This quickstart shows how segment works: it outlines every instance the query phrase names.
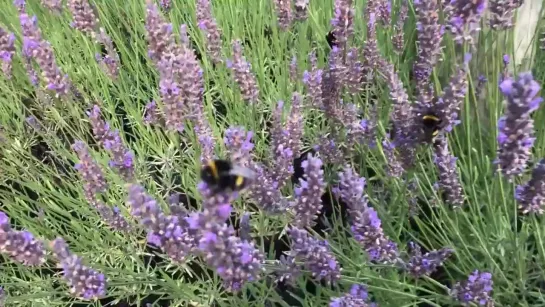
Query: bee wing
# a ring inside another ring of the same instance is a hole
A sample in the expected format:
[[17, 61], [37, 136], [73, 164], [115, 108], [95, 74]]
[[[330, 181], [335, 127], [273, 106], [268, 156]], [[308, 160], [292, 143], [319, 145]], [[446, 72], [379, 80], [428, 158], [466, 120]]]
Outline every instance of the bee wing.
[[255, 172], [248, 168], [237, 165], [233, 165], [233, 166], [230, 172], [231, 175], [236, 175], [244, 177], [251, 180], [255, 179], [256, 174], [255, 173]]

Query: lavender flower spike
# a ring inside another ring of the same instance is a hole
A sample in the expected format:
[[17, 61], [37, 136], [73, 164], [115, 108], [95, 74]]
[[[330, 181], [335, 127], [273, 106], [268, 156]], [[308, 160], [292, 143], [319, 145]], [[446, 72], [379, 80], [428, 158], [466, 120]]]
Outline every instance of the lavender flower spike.
[[313, 226], [322, 208], [322, 203], [321, 198], [325, 190], [326, 185], [324, 181], [324, 174], [322, 168], [322, 160], [309, 154], [306, 160], [302, 162], [302, 167], [304, 170], [304, 179], [299, 179], [299, 184], [295, 189], [295, 194], [296, 198], [292, 206], [292, 207], [295, 212], [295, 218], [294, 223], [297, 227], [302, 228], [309, 226]]
[[448, 20], [448, 24], [447, 29], [454, 35], [454, 40], [458, 43], [462, 43], [466, 41], [473, 43], [473, 36], [480, 31], [480, 20], [486, 8], [486, 0], [476, 0], [472, 1], [462, 0], [451, 0], [444, 10]]
[[320, 241], [313, 237], [304, 229], [293, 228], [289, 230], [289, 234], [291, 241], [291, 249], [288, 255], [296, 260], [302, 262], [305, 269], [310, 271], [313, 278], [324, 281], [328, 284], [336, 283], [340, 278], [341, 268], [334, 255], [331, 251], [327, 242], [328, 241]]
[[310, 0], [295, 0], [294, 6], [295, 8], [295, 20], [302, 21], [306, 20], [308, 17], [308, 8]]
[[331, 21], [331, 25], [333, 26], [333, 33], [339, 45], [344, 47], [344, 46], [352, 34], [354, 30], [353, 28], [354, 10], [352, 6], [354, 2], [351, 0], [335, 0], [334, 3], [335, 6], [334, 11], [334, 15]]
[[55, 13], [60, 13], [62, 10], [62, 1], [60, 0], [41, 0], [42, 5], [51, 11]]
[[408, 16], [408, 5], [407, 0], [403, 0], [401, 4], [400, 10], [397, 19], [396, 23], [394, 26], [394, 35], [392, 39], [393, 42], [394, 50], [397, 54], [402, 54], [404, 47], [404, 25], [406, 20]]
[[17, 231], [12, 229], [8, 217], [5, 213], [0, 211], [0, 253], [8, 255], [13, 260], [28, 266], [36, 266], [45, 263], [45, 250], [42, 242], [38, 240], [28, 231]]
[[243, 55], [243, 51], [241, 41], [236, 39], [233, 43], [233, 61], [229, 61], [227, 64], [230, 69], [232, 70], [234, 79], [238, 85], [243, 99], [247, 102], [252, 104], [257, 102], [259, 98], [259, 90], [255, 76], [251, 73], [251, 65], [246, 60]]
[[36, 16], [31, 17], [23, 12], [19, 17], [23, 35], [23, 53], [25, 57], [34, 59], [38, 64], [42, 71], [42, 75], [47, 83], [47, 88], [56, 92], [57, 96], [67, 95], [72, 87], [67, 75], [64, 75], [56, 63], [53, 49], [49, 43], [41, 38], [41, 33], [38, 27]]
[[59, 260], [59, 265], [63, 270], [63, 276], [70, 288], [71, 295], [88, 300], [98, 299], [105, 296], [107, 288], [107, 283], [104, 274], [96, 271], [82, 264], [82, 258], [70, 252], [66, 243], [62, 238], [58, 238], [50, 243], [51, 248], [55, 256]]
[[347, 307], [351, 306], [364, 307], [375, 307], [378, 305], [375, 303], [370, 303], [368, 294], [367, 287], [363, 285], [354, 284], [351, 288], [350, 291], [341, 297], [336, 298], [332, 298], [329, 307]]
[[545, 159], [542, 159], [535, 167], [532, 173], [531, 179], [526, 184], [517, 186], [515, 194], [515, 197], [523, 214], [534, 213], [540, 215], [545, 211]]
[[351, 231], [354, 237], [367, 252], [371, 260], [383, 263], [396, 263], [399, 258], [396, 244], [388, 239], [383, 232], [380, 220], [377, 213], [373, 208], [369, 207], [367, 197], [364, 193], [365, 184], [365, 179], [359, 176], [349, 167], [345, 167], [344, 171], [339, 174], [340, 181], [338, 186], [333, 190], [334, 194], [341, 199], [348, 205], [351, 218]]
[[439, 136], [434, 144], [434, 159], [439, 171], [439, 181], [436, 186], [444, 193], [445, 201], [454, 208], [459, 208], [463, 206], [464, 200], [463, 191], [458, 172], [456, 168], [456, 158], [450, 152], [448, 148], [448, 142], [445, 136]]
[[528, 162], [535, 138], [533, 120], [530, 115], [537, 109], [543, 100], [538, 94], [540, 86], [533, 78], [532, 73], [520, 73], [518, 80], [514, 80], [510, 78], [505, 79], [500, 85], [500, 90], [506, 98], [506, 108], [505, 115], [499, 119], [498, 124], [499, 131], [498, 136], [499, 149], [496, 162], [500, 170], [506, 177], [510, 178], [521, 174], [526, 167]]
[[77, 154], [80, 161], [75, 166], [82, 177], [84, 181], [84, 189], [86, 197], [90, 203], [95, 200], [97, 194], [105, 192], [108, 186], [103, 173], [99, 165], [94, 161], [89, 152], [87, 145], [82, 141], [76, 141], [72, 146], [73, 149]]
[[437, 0], [415, 0], [414, 4], [417, 16], [417, 41], [418, 43], [417, 58], [414, 69], [414, 73], [418, 84], [427, 84], [433, 68], [439, 59], [439, 56], [441, 52], [441, 41], [444, 30], [439, 21], [439, 17]]
[[94, 35], [98, 25], [99, 21], [91, 5], [88, 0], [67, 0], [67, 6], [72, 16], [73, 20], [71, 24], [74, 28], [90, 36]]
[[406, 266], [406, 270], [408, 270], [410, 274], [416, 278], [426, 275], [432, 274], [454, 251], [448, 248], [443, 248], [436, 251], [432, 251], [422, 255], [421, 248], [420, 246], [413, 242], [410, 242], [411, 251], [409, 260]]
[[291, 0], [274, 0], [274, 3], [280, 28], [285, 31], [285, 30], [289, 29], [290, 26], [292, 22], [293, 16], [292, 18]]
[[10, 79], [12, 75], [12, 60], [15, 53], [15, 48], [14, 44], [15, 40], [15, 35], [5, 30], [4, 28], [0, 27], [0, 54], [1, 68], [4, 75], [7, 79]]
[[225, 131], [224, 142], [230, 155], [230, 159], [237, 164], [246, 167], [250, 164], [252, 158], [251, 153], [255, 145], [252, 143], [253, 131], [247, 131], [242, 127], [230, 127]]
[[494, 307], [494, 301], [490, 294], [493, 288], [492, 274], [485, 272], [480, 273], [477, 269], [469, 277], [467, 281], [455, 284], [451, 292], [451, 295], [464, 306], [470, 306], [470, 303], [475, 303], [481, 306]]
[[303, 82], [305, 85], [310, 102], [310, 105], [316, 108], [322, 108], [322, 80], [323, 70], [318, 68], [317, 61], [316, 52], [314, 49], [309, 55], [310, 70], [303, 73]]
[[156, 4], [154, 4], [152, 0], [146, 0], [146, 27], [148, 46], [149, 46], [148, 55], [156, 66], [166, 52], [168, 54], [177, 52], [176, 47], [175, 38], [173, 31], [172, 24], [166, 22]]
[[505, 30], [510, 28], [514, 26], [513, 20], [516, 9], [517, 9], [523, 4], [524, 0], [489, 0], [489, 9], [490, 13], [489, 18], [489, 23], [492, 29], [497, 30]]
[[219, 63], [222, 61], [221, 48], [222, 48], [221, 33], [217, 24], [212, 14], [212, 9], [211, 5], [210, 0], [197, 0], [196, 11], [198, 24], [199, 28], [203, 31], [205, 35], [206, 47], [207, 52], [212, 59], [215, 63]]

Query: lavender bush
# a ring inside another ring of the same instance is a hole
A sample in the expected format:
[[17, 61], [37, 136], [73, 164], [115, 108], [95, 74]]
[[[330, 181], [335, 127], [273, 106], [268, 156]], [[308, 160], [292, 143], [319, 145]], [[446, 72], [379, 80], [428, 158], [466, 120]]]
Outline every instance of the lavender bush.
[[[352, 0], [161, 1], [57, 0], [1, 0], [0, 39], [0, 306], [509, 306], [542, 306], [545, 259], [541, 241], [545, 234], [542, 216], [545, 206], [545, 134], [543, 128], [542, 89], [545, 79], [545, 57], [536, 52], [536, 64], [531, 71], [510, 71], [515, 45], [510, 38], [520, 1]], [[199, 178], [199, 170], [207, 159], [229, 159], [256, 175], [243, 191], [217, 191]], [[430, 114], [440, 118], [436, 137], [421, 119]], [[534, 48], [544, 47], [537, 34]]]

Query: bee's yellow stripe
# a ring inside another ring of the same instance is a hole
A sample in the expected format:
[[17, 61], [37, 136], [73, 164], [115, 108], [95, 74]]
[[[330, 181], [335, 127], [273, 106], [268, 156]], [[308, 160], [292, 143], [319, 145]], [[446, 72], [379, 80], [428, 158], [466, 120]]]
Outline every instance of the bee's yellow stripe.
[[210, 169], [214, 178], [217, 179], [219, 178], [217, 167], [214, 161], [210, 161], [209, 163], [208, 161], [208, 166]]
[[439, 118], [433, 115], [424, 115], [423, 118], [423, 120], [428, 120], [439, 121]]
[[242, 186], [242, 185], [244, 182], [244, 177], [240, 176], [237, 176], [235, 182], [235, 186], [238, 187]]
[[435, 130], [432, 132], [432, 136], [437, 136], [439, 132], [439, 130]]

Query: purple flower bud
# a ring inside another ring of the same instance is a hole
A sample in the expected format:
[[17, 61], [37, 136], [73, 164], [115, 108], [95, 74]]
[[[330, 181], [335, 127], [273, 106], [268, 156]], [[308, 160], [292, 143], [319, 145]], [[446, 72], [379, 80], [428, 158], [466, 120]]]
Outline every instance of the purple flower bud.
[[144, 122], [148, 125], [155, 125], [160, 124], [162, 120], [161, 116], [160, 111], [155, 101], [151, 101], [145, 106], [144, 113]]
[[411, 250], [409, 261], [405, 265], [410, 274], [416, 278], [423, 276], [432, 274], [454, 251], [448, 248], [443, 248], [436, 251], [432, 251], [422, 255], [421, 248], [419, 245], [413, 242], [409, 243]]
[[281, 29], [285, 31], [285, 30], [289, 29], [293, 19], [291, 5], [291, 0], [274, 0], [274, 4], [278, 20], [278, 23]]
[[444, 9], [446, 17], [448, 21], [447, 29], [451, 32], [454, 37], [454, 40], [458, 43], [462, 43], [466, 41], [473, 43], [473, 36], [480, 31], [480, 20], [487, 4], [485, 0], [468, 1], [466, 0], [455, 0], [449, 2]]
[[233, 57], [231, 70], [232, 70], [234, 80], [239, 86], [242, 97], [246, 102], [251, 103], [256, 103], [259, 98], [259, 90], [255, 76], [252, 73], [250, 64], [246, 60], [243, 55], [243, 51], [242, 46], [240, 40], [234, 40], [232, 46], [233, 44]]
[[289, 205], [288, 201], [283, 197], [278, 186], [278, 182], [274, 181], [269, 173], [265, 171], [264, 167], [261, 165], [253, 165], [252, 168], [254, 170], [256, 178], [259, 178], [259, 181], [249, 187], [249, 196], [261, 209], [269, 213], [277, 213], [284, 212], [288, 209]]
[[251, 232], [250, 217], [250, 213], [246, 212], [245, 212], [240, 219], [239, 236], [240, 237], [242, 241], [251, 241]]
[[118, 77], [120, 68], [120, 60], [116, 50], [113, 45], [111, 38], [108, 36], [103, 28], [100, 28], [99, 33], [96, 33], [96, 38], [98, 42], [104, 46], [107, 52], [108, 53], [104, 56], [97, 55], [97, 60], [101, 67], [101, 68], [110, 78], [115, 80]]
[[251, 161], [251, 152], [255, 146], [252, 142], [253, 132], [251, 131], [246, 132], [245, 127], [230, 127], [225, 131], [224, 142], [226, 146], [229, 153], [230, 159], [237, 164], [242, 166], [247, 167]]
[[147, 39], [149, 48], [148, 55], [156, 65], [160, 61], [164, 54], [175, 54], [176, 48], [175, 37], [173, 33], [172, 24], [167, 23], [163, 16], [161, 14], [157, 6], [151, 0], [147, 0], [146, 5], [146, 21]]
[[67, 0], [67, 6], [73, 18], [72, 25], [74, 28], [88, 35], [93, 35], [98, 25], [98, 19], [95, 13], [93, 8], [88, 0]]
[[523, 214], [533, 213], [541, 215], [544, 211], [545, 201], [545, 159], [543, 159], [533, 168], [531, 179], [525, 184], [516, 186], [515, 197]]
[[398, 261], [398, 252], [396, 244], [388, 239], [383, 232], [380, 220], [377, 213], [373, 208], [369, 207], [367, 197], [364, 193], [365, 183], [365, 179], [359, 176], [349, 167], [345, 167], [344, 171], [339, 174], [340, 181], [338, 186], [333, 189], [334, 194], [347, 204], [351, 218], [351, 231], [354, 237], [368, 253], [370, 260], [382, 263], [394, 263]]
[[62, 238], [58, 238], [50, 243], [52, 250], [59, 262], [59, 267], [63, 268], [63, 277], [70, 287], [70, 293], [76, 297], [88, 300], [100, 299], [106, 295], [107, 283], [104, 274], [96, 271], [84, 265], [81, 257], [75, 255], [70, 252], [66, 243]]
[[197, 19], [199, 27], [205, 34], [205, 39], [206, 49], [208, 54], [216, 64], [222, 62], [221, 47], [222, 49], [221, 33], [219, 28], [212, 14], [212, 9], [211, 5], [210, 0], [197, 0], [196, 11]]
[[397, 156], [394, 144], [387, 139], [383, 139], [382, 145], [383, 151], [386, 159], [387, 165], [387, 171], [388, 175], [394, 178], [400, 178], [403, 174], [405, 170], [404, 169], [400, 161]]
[[292, 205], [295, 212], [294, 224], [299, 228], [303, 228], [309, 226], [313, 226], [322, 208], [322, 203], [321, 198], [325, 190], [326, 185], [324, 181], [324, 174], [322, 168], [322, 160], [309, 154], [306, 159], [301, 165], [304, 171], [303, 179], [299, 179], [299, 184], [294, 190], [296, 198]]
[[5, 213], [0, 211], [0, 253], [5, 254], [15, 261], [23, 264], [27, 266], [35, 266], [43, 264], [45, 261], [45, 252], [43, 243], [35, 238], [29, 231], [16, 231], [11, 228], [8, 217]]
[[417, 58], [414, 68], [417, 83], [424, 84], [429, 83], [432, 68], [434, 67], [439, 59], [441, 51], [441, 44], [443, 28], [439, 22], [439, 17], [437, 0], [431, 0], [427, 1], [418, 1], [414, 3], [417, 17], [417, 41], [418, 43]]
[[489, 23], [492, 29], [497, 30], [505, 30], [510, 28], [514, 26], [513, 18], [516, 10], [523, 4], [524, 0], [490, 0], [489, 3]]
[[467, 281], [455, 284], [451, 292], [451, 295], [464, 306], [470, 306], [471, 301], [481, 306], [486, 306], [490, 307], [494, 306], [494, 301], [490, 294], [493, 288], [492, 274], [486, 272], [480, 273], [477, 269], [469, 276]]
[[367, 288], [365, 285], [361, 285], [353, 284], [349, 292], [343, 295], [342, 297], [332, 298], [330, 302], [329, 307], [348, 307], [352, 306], [365, 307], [375, 307], [378, 305], [375, 303], [370, 303]]
[[334, 0], [334, 15], [331, 21], [331, 25], [333, 26], [333, 33], [336, 39], [340, 46], [344, 46], [350, 37], [353, 33], [353, 20], [354, 16], [353, 1], [351, 0]]
[[308, 9], [310, 0], [295, 0], [294, 4], [295, 14], [295, 20], [302, 21], [306, 20], [308, 17]]
[[168, 12], [171, 8], [172, 4], [172, 0], [160, 0], [159, 2], [162, 9], [166, 12]]
[[3, 73], [6, 78], [10, 80], [12, 73], [12, 60], [15, 53], [15, 48], [14, 44], [15, 40], [15, 35], [5, 30], [4, 28], [0, 27], [0, 61], [2, 62], [1, 67]]
[[511, 78], [505, 79], [500, 85], [500, 90], [506, 98], [506, 108], [505, 115], [498, 121], [498, 138], [499, 148], [496, 162], [500, 170], [506, 177], [510, 178], [521, 174], [526, 167], [528, 162], [535, 138], [534, 135], [534, 125], [531, 115], [539, 106], [543, 100], [542, 98], [537, 96], [541, 86], [534, 80], [531, 73], [521, 73], [517, 81]]
[[299, 75], [297, 58], [294, 54], [290, 62], [289, 69], [290, 82], [292, 82], [292, 84], [296, 84], [299, 78]]
[[406, 20], [408, 16], [408, 5], [407, 0], [403, 0], [401, 4], [400, 11], [399, 11], [396, 23], [394, 27], [394, 36], [392, 39], [394, 47], [394, 51], [398, 54], [402, 53], [404, 49], [404, 25]]
[[444, 193], [446, 202], [454, 208], [460, 208], [464, 202], [464, 197], [462, 187], [457, 169], [456, 168], [456, 158], [450, 152], [448, 148], [448, 142], [445, 136], [439, 136], [434, 144], [434, 159], [439, 171], [439, 177], [438, 188]]
[[307, 95], [309, 96], [311, 105], [316, 108], [322, 108], [322, 79], [323, 69], [318, 69], [317, 62], [316, 52], [312, 51], [309, 55], [310, 71], [305, 71], [303, 75], [303, 82], [305, 85], [307, 91]]
[[345, 80], [346, 84], [345, 84], [349, 92], [353, 94], [357, 94], [363, 89], [362, 84], [364, 69], [363, 65], [360, 59], [359, 49], [355, 47], [350, 48], [346, 56], [346, 61], [347, 75]]
[[326, 241], [321, 241], [309, 235], [309, 234], [306, 230], [295, 228], [289, 229], [289, 234], [291, 241], [291, 248], [289, 255], [297, 261], [302, 262], [305, 269], [311, 272], [313, 278], [317, 280], [322, 280], [329, 284], [336, 283], [340, 278], [341, 268], [334, 255], [331, 251]]
[[97, 194], [105, 192], [108, 186], [105, 179], [104, 175], [99, 165], [94, 161], [89, 152], [87, 145], [82, 141], [76, 141], [72, 146], [73, 150], [77, 153], [79, 159], [79, 163], [74, 166], [78, 171], [82, 177], [84, 182], [84, 190], [89, 201], [91, 202], [95, 200]]

